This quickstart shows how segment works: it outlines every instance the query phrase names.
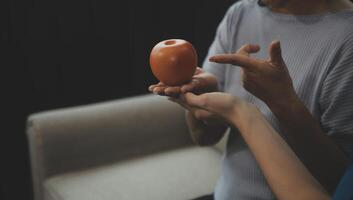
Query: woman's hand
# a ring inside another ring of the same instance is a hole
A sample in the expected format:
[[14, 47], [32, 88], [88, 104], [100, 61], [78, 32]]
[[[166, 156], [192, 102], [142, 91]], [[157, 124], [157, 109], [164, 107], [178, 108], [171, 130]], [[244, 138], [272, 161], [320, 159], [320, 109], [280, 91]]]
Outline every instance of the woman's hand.
[[200, 68], [197, 68], [194, 75], [189, 83], [179, 86], [168, 86], [161, 82], [157, 84], [149, 86], [149, 91], [154, 93], [155, 94], [164, 96], [177, 97], [182, 93], [191, 92], [198, 94], [209, 92], [214, 92], [218, 91], [218, 83], [217, 78], [213, 75], [209, 73], [206, 72]]
[[201, 107], [196, 107], [192, 105], [188, 104], [188, 103], [185, 98], [185, 94], [181, 94], [181, 95], [175, 98], [171, 97], [168, 98], [169, 100], [178, 104], [190, 112], [197, 120], [201, 120], [204, 124], [214, 126], [226, 126], [228, 125], [223, 118], [216, 114], [204, 109], [199, 108]]
[[183, 100], [182, 95], [187, 92], [192, 92], [198, 94], [209, 92], [214, 92], [218, 91], [218, 83], [217, 78], [213, 75], [204, 71], [200, 68], [197, 68], [195, 73], [191, 81], [185, 85], [172, 87], [166, 85], [161, 82], [155, 85], [151, 85], [148, 90], [155, 94], [163, 96], [169, 96], [169, 100], [174, 102], [180, 105], [192, 113], [195, 118], [202, 121], [207, 125], [220, 126], [227, 126], [223, 119], [205, 110], [200, 109], [196, 109], [189, 105]]
[[229, 54], [217, 55], [210, 58], [211, 62], [226, 64], [230, 64], [241, 67], [243, 86], [245, 89], [263, 101], [268, 105], [278, 106], [289, 105], [293, 102], [296, 102], [297, 98], [296, 93], [293, 86], [292, 81], [285, 63], [282, 57], [280, 43], [279, 41], [275, 41], [270, 44], [269, 50], [270, 58], [266, 60], [262, 60], [249, 57], [249, 54], [254, 53], [260, 50], [260, 47], [256, 45], [244, 45], [236, 54]]
[[205, 110], [213, 114], [222, 118], [228, 122], [236, 126], [240, 121], [241, 116], [247, 115], [252, 112], [257, 113], [258, 112], [257, 108], [253, 105], [230, 94], [218, 92], [214, 92], [212, 93], [208, 93], [197, 95], [190, 93], [186, 93], [183, 97], [186, 104], [194, 108], [195, 112], [199, 110]]

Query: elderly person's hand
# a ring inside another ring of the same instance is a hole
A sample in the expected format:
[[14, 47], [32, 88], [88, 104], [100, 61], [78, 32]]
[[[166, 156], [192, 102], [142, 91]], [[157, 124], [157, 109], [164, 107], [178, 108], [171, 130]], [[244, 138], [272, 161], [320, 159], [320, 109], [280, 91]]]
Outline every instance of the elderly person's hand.
[[205, 71], [198, 67], [195, 72], [195, 73], [190, 82], [180, 86], [170, 86], [163, 84], [165, 83], [159, 82], [158, 84], [152, 85], [149, 87], [149, 91], [161, 96], [178, 97], [181, 93], [191, 92], [199, 94], [209, 92], [213, 92], [218, 91], [218, 83], [217, 78], [213, 75], [209, 73], [205, 72]]
[[256, 45], [246, 45], [241, 48], [241, 50], [234, 54], [228, 54], [216, 55], [210, 58], [211, 62], [230, 64], [241, 67], [242, 75], [243, 87], [248, 91], [263, 101], [268, 105], [277, 106], [277, 105], [281, 106], [290, 105], [291, 102], [297, 102], [297, 97], [292, 82], [291, 78], [281, 54], [280, 41], [273, 41], [270, 46], [269, 49], [270, 58], [266, 60], [257, 59], [249, 57], [249, 54], [259, 51], [260, 47]]
[[210, 92], [214, 92], [218, 91], [218, 83], [217, 78], [213, 75], [204, 71], [200, 68], [197, 68], [195, 73], [190, 82], [180, 86], [168, 86], [161, 82], [157, 84], [149, 86], [149, 91], [155, 94], [163, 96], [168, 96], [168, 99], [180, 105], [186, 109], [190, 111], [190, 112], [196, 119], [201, 120], [206, 124], [213, 125], [225, 125], [224, 121], [217, 116], [205, 110], [199, 109], [195, 109], [186, 104], [181, 97], [181, 95], [187, 92], [192, 92], [196, 94], [200, 94]]

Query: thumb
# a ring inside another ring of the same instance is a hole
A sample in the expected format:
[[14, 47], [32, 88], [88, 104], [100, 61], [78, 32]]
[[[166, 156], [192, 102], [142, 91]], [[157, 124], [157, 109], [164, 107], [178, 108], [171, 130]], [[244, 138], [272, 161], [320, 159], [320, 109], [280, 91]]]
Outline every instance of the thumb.
[[249, 44], [245, 44], [247, 45], [243, 45], [236, 53], [244, 55], [249, 56], [249, 54], [253, 53], [257, 53], [260, 49], [260, 46], [259, 45]]
[[271, 42], [269, 49], [270, 57], [270, 61], [275, 64], [279, 64], [279, 65], [283, 64], [283, 61], [281, 49], [280, 42], [279, 40], [274, 40], [276, 41]]

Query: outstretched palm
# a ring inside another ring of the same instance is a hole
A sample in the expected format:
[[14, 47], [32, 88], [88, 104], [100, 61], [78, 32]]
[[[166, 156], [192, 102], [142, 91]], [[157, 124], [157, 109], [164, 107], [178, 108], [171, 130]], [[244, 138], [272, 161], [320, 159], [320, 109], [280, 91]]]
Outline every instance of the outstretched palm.
[[157, 84], [149, 86], [149, 91], [159, 95], [174, 97], [178, 97], [180, 94], [188, 92], [192, 92], [196, 94], [200, 94], [208, 92], [213, 92], [218, 91], [218, 82], [216, 77], [211, 74], [206, 72], [200, 68], [197, 68], [193, 77], [191, 81], [190, 82], [180, 86], [168, 86], [161, 82]]

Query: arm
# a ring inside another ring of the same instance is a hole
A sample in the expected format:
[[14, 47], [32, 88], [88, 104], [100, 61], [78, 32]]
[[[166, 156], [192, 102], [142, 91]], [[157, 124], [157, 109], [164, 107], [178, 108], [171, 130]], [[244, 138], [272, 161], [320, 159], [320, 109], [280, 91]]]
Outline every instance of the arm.
[[327, 193], [301, 162], [285, 141], [281, 137], [268, 123], [261, 114], [254, 106], [249, 106], [238, 118], [233, 116], [231, 120], [233, 125], [237, 126], [240, 132], [253, 154], [264, 174], [268, 183], [278, 199], [283, 200], [292, 200], [296, 199], [307, 200], [326, 200], [330, 199]]
[[286, 134], [289, 143], [293, 149], [310, 171], [329, 192], [333, 192], [335, 188], [346, 168], [349, 160], [345, 154], [338, 147], [322, 130], [319, 123], [311, 114], [299, 99], [294, 99], [291, 103], [286, 102], [287, 106], [279, 104], [270, 104], [268, 105], [279, 121], [281, 126]]
[[[353, 82], [352, 64], [353, 60], [353, 40], [349, 39], [342, 47], [342, 51], [333, 67], [325, 78], [322, 85], [318, 102], [320, 106], [320, 118], [316, 120], [305, 106], [303, 102], [292, 92], [291, 98], [281, 99], [269, 99], [265, 101], [269, 107], [276, 116], [280, 123], [282, 128], [286, 134], [289, 143], [297, 154], [312, 173], [325, 187], [330, 192], [334, 191], [348, 164], [349, 160], [346, 153], [350, 151], [348, 146], [352, 145], [353, 121], [353, 104], [352, 100], [353, 96], [351, 90]], [[339, 148], [335, 142], [341, 145]]]
[[[266, 60], [251, 58], [243, 54], [231, 54], [215, 56], [209, 59], [219, 63], [229, 63], [242, 68], [243, 72], [243, 84], [244, 88], [267, 104], [277, 118], [288, 139], [288, 143], [310, 171], [328, 191], [332, 192], [337, 184], [347, 165], [348, 158], [346, 156], [327, 135], [321, 128], [319, 123], [311, 114], [297, 96], [293, 86], [292, 81], [285, 63], [282, 58], [279, 40], [271, 43], [269, 50], [270, 58]], [[326, 124], [335, 125], [329, 128], [334, 131], [329, 133], [333, 135], [341, 134], [338, 129], [343, 129], [345, 133], [352, 133], [352, 128], [349, 122], [351, 115], [345, 114], [345, 118], [340, 119], [338, 127], [335, 117], [338, 113], [349, 113], [344, 108], [351, 108], [350, 103], [352, 98], [346, 97], [344, 103], [346, 103], [344, 107], [339, 106], [337, 100], [330, 103], [325, 103], [327, 107], [332, 109], [332, 112], [327, 112], [322, 115], [331, 116], [330, 120], [326, 120]], [[337, 83], [337, 74], [343, 74], [341, 71], [333, 75], [336, 81], [327, 88], [333, 88], [334, 84], [340, 91], [344, 87]], [[348, 83], [345, 89], [350, 89], [352, 81], [343, 81]], [[352, 92], [348, 90], [339, 93], [346, 96]], [[326, 99], [331, 99], [336, 95], [330, 93]], [[345, 74], [349, 74], [349, 68], [345, 67], [348, 71]]]
[[188, 104], [197, 107], [201, 109], [205, 109], [222, 117], [232, 125], [238, 128], [241, 134], [258, 163], [264, 174], [268, 183], [275, 194], [280, 200], [292, 200], [296, 199], [309, 200], [328, 200], [329, 197], [327, 193], [317, 181], [309, 172], [288, 145], [282, 138], [269, 124], [255, 106], [230, 95], [223, 93], [210, 93], [197, 96], [189, 93], [184, 96], [186, 96]]

